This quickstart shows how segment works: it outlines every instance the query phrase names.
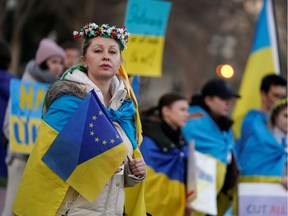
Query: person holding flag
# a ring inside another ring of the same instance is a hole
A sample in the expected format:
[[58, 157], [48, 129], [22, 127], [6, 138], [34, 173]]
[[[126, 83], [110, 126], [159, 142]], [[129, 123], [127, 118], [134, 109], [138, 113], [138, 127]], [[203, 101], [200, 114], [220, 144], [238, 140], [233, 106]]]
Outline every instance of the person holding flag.
[[[44, 115], [35, 146], [27, 164], [13, 207], [14, 212], [19, 215], [123, 215], [125, 206], [125, 215], [146, 215], [143, 193], [143, 181], [146, 175], [146, 166], [138, 147], [142, 140], [141, 131], [141, 126], [136, 99], [128, 80], [127, 74], [121, 65], [122, 59], [122, 51], [126, 46], [128, 39], [128, 33], [125, 27], [119, 28], [105, 24], [99, 25], [92, 23], [88, 23], [79, 31], [73, 31], [74, 38], [84, 37], [82, 48], [81, 64], [71, 68], [63, 74], [61, 80], [50, 87], [47, 93], [43, 111]], [[124, 186], [135, 186], [138, 182], [137, 191], [134, 195], [132, 202], [132, 207], [125, 203]]]

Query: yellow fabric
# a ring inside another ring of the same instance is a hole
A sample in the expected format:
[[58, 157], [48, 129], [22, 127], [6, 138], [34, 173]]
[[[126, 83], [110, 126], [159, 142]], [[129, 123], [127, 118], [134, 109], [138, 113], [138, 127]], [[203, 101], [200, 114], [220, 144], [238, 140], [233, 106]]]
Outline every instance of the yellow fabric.
[[43, 121], [40, 127], [37, 140], [27, 163], [14, 203], [13, 210], [17, 215], [22, 216], [48, 216], [55, 215], [64, 198], [69, 186], [69, 185], [55, 174], [41, 159], [46, 152], [50, 145], [57, 136], [58, 132], [56, 131]]
[[[125, 188], [126, 197], [125, 202], [125, 212], [127, 216], [145, 216], [146, 214], [146, 209], [144, 197], [145, 189], [145, 181], [144, 181], [140, 183], [133, 187]], [[139, 150], [139, 148], [135, 149], [133, 154], [133, 158], [142, 158], [142, 156]]]
[[[145, 188], [145, 200], [147, 212], [153, 215], [162, 216], [172, 215], [175, 216], [183, 216], [185, 209], [186, 205], [185, 194], [186, 193], [184, 184], [176, 180], [169, 179], [169, 177], [162, 173], [156, 173], [151, 167], [147, 167], [147, 178]], [[171, 203], [171, 200], [173, 200], [176, 202]]]
[[241, 96], [241, 98], [237, 100], [235, 106], [232, 117], [234, 121], [233, 127], [233, 131], [236, 138], [239, 138], [243, 118], [249, 109], [260, 109], [260, 87], [262, 78], [266, 75], [276, 70], [274, 65], [271, 47], [267, 48], [264, 48], [250, 55], [245, 70], [241, 83], [239, 93]]
[[[127, 216], [138, 216], [146, 215], [146, 210], [144, 197], [145, 189], [145, 182], [142, 182], [131, 188], [125, 188], [126, 195], [125, 204], [125, 212]], [[138, 147], [139, 147], [143, 140], [142, 133], [142, 127], [137, 100], [131, 85], [127, 74], [123, 66], [121, 65], [119, 69], [119, 74], [124, 80], [129, 95], [134, 102], [136, 109], [135, 121], [136, 121], [136, 134], [138, 145]], [[136, 148], [133, 153], [133, 158], [143, 158], [139, 149], [139, 148]]]
[[256, 183], [254, 182], [261, 183], [280, 183], [282, 182], [282, 178], [277, 176], [240, 176], [239, 178], [239, 182], [252, 182]]
[[[125, 160], [127, 153], [128, 155], [128, 150], [125, 143], [122, 143], [104, 152], [77, 166], [71, 175], [66, 181], [70, 185], [78, 192], [89, 201], [91, 202], [95, 200], [111, 177], [115, 172], [115, 171], [121, 162]], [[94, 183], [97, 182], [97, 184]]]
[[[41, 125], [35, 147], [33, 149], [25, 169], [13, 207], [13, 211], [20, 216], [39, 216], [37, 215], [46, 216], [55, 215], [63, 200], [68, 189], [69, 185], [55, 174], [41, 159], [46, 152], [50, 145], [59, 133], [43, 121]], [[137, 216], [145, 215], [144, 188], [144, 182], [134, 187], [128, 189], [126, 197], [128, 201], [125, 204], [128, 215]], [[138, 148], [134, 152], [133, 158], [138, 158], [142, 156]]]
[[131, 85], [129, 81], [128, 75], [127, 74], [122, 64], [119, 70], [119, 75], [124, 78], [125, 84], [126, 82], [126, 86], [128, 89], [128, 93], [131, 98], [133, 101], [135, 105], [136, 109], [136, 113], [135, 117], [136, 123], [136, 129], [138, 145], [139, 145], [139, 147], [143, 140], [142, 133], [142, 126], [139, 111], [138, 103], [135, 95]]

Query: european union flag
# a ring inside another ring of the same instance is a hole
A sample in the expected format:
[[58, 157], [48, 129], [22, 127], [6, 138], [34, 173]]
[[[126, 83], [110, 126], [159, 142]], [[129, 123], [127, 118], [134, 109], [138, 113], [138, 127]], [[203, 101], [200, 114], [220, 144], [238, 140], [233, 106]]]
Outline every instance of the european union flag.
[[[98, 194], [124, 160], [127, 155], [127, 148], [107, 114], [104, 107], [94, 91], [91, 91], [85, 98], [74, 114], [60, 132], [44, 155], [42, 159], [46, 165], [52, 169], [55, 173], [81, 194], [87, 199], [91, 201], [95, 199]], [[91, 192], [96, 184], [98, 188], [97, 192]], [[101, 184], [103, 187], [99, 188]]]

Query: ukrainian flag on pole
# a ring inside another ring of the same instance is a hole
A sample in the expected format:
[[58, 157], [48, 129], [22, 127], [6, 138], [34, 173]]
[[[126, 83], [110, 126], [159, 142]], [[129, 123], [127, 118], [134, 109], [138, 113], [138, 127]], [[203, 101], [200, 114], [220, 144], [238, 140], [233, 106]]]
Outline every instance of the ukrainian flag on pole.
[[237, 139], [240, 135], [240, 131], [242, 123], [243, 118], [249, 109], [256, 109], [260, 108], [260, 86], [262, 78], [266, 75], [271, 73], [275, 73], [279, 74], [280, 70], [278, 52], [276, 31], [275, 24], [275, 18], [273, 12], [272, 0], [264, 0], [262, 9], [257, 22], [253, 45], [251, 52], [248, 59], [240, 87], [240, 92], [241, 98], [237, 100], [235, 108], [232, 116], [235, 121], [233, 129]]

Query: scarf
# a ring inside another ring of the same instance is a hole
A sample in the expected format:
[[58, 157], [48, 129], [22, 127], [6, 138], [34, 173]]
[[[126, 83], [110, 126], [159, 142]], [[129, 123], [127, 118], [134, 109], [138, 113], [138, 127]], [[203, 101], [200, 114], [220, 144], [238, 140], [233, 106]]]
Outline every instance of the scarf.
[[136, 135], [136, 131], [134, 115], [136, 114], [136, 110], [132, 100], [125, 100], [122, 105], [118, 110], [110, 109], [109, 109], [105, 107], [105, 109], [111, 120], [117, 122], [121, 127], [124, 131], [131, 142], [134, 150], [137, 148]]

